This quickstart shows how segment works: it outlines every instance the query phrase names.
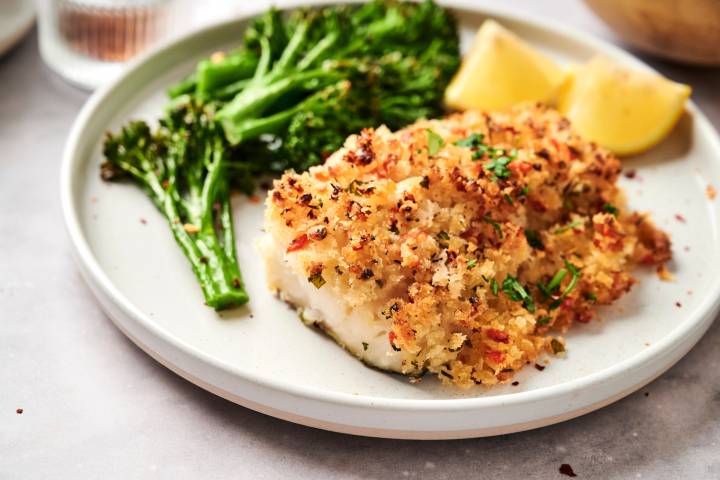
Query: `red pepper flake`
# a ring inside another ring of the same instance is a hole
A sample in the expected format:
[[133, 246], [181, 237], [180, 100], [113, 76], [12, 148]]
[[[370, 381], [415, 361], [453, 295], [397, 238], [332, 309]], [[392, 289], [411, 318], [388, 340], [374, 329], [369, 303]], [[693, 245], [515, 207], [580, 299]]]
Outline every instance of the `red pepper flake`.
[[504, 359], [504, 355], [501, 351], [490, 350], [485, 352], [485, 358], [494, 363], [498, 364], [502, 363]]
[[145, 225], [147, 224], [147, 220], [145, 218], [141, 217], [140, 218], [139, 220], [141, 224]]
[[543, 371], [546, 367], [542, 365], [535, 363], [534, 366], [535, 369], [539, 371]]
[[252, 203], [256, 204], [260, 202], [260, 198], [256, 195], [252, 195], [249, 197], [249, 201]]
[[517, 386], [519, 385], [519, 381], [515, 381], [510, 384], [513, 386]]
[[633, 169], [626, 171], [624, 174], [625, 177], [629, 179], [633, 179], [635, 178], [637, 173], [636, 170]]
[[532, 169], [531, 165], [525, 162], [517, 161], [513, 161], [506, 166], [513, 172], [517, 174], [519, 173], [526, 174]]
[[401, 349], [396, 346], [395, 343], [397, 336], [394, 332], [395, 331], [390, 331], [388, 334], [389, 343], [394, 351], [400, 351]]
[[571, 477], [577, 477], [577, 476], [573, 470], [573, 468], [568, 464], [562, 464], [559, 469], [559, 472], [564, 475]]
[[302, 234], [291, 241], [286, 251], [288, 253], [296, 251], [304, 248], [308, 244], [309, 240], [308, 236], [306, 234]]
[[675, 214], [675, 219], [682, 223], [686, 223], [686, 221], [685, 217], [681, 214]]
[[492, 328], [488, 328], [485, 332], [488, 337], [492, 340], [502, 343], [508, 343], [509, 339], [508, 334], [502, 331]]
[[22, 414], [24, 411], [24, 409], [22, 408], [17, 408], [16, 411], [17, 414]]
[[677, 301], [678, 302], [675, 302], [676, 307], [681, 308], [682, 306], [681, 302]]

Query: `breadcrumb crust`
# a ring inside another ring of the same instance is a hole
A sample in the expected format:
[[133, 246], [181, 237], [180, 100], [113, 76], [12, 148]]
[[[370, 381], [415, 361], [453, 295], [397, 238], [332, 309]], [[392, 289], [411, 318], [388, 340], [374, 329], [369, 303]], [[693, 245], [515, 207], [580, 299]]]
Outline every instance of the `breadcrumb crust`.
[[301, 174], [289, 172], [275, 182], [267, 200], [266, 228], [286, 250], [286, 255], [296, 255], [310, 282], [318, 288], [332, 288], [352, 307], [383, 300], [384, 307], [375, 313], [389, 322], [388, 346], [401, 352], [403, 374], [426, 370], [437, 374], [442, 381], [465, 387], [476, 384], [491, 385], [511, 379], [514, 373], [546, 352], [559, 355], [565, 350], [562, 335], [574, 322], [590, 322], [598, 305], [608, 305], [628, 291], [635, 281], [629, 272], [638, 264], [660, 266], [671, 257], [669, 236], [654, 227], [646, 214], [627, 211], [622, 191], [615, 185], [622, 166], [614, 155], [573, 133], [569, 121], [553, 110], [540, 104], [526, 104], [500, 113], [464, 112], [438, 120], [423, 120], [392, 134], [385, 126], [349, 137], [344, 147], [327, 159], [326, 163]]

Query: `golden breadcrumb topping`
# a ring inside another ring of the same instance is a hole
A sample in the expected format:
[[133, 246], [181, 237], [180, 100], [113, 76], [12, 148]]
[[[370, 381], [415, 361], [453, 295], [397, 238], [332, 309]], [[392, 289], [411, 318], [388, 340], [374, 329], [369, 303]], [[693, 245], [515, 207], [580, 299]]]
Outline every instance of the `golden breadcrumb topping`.
[[387, 342], [403, 356], [403, 372], [410, 374], [428, 370], [447, 382], [463, 386], [503, 382], [544, 352], [559, 354], [565, 350], [561, 334], [574, 322], [590, 322], [598, 305], [608, 305], [629, 290], [635, 281], [629, 272], [636, 264], [661, 265], [670, 258], [670, 240], [643, 214], [626, 211], [623, 195], [615, 183], [622, 166], [616, 157], [573, 132], [567, 119], [546, 106], [530, 104], [495, 113], [470, 112], [454, 114], [440, 120], [423, 120], [394, 133], [383, 127], [349, 137], [344, 147], [322, 164], [302, 174], [289, 172], [276, 182], [268, 198], [268, 220], [281, 226], [279, 233], [288, 253], [298, 256], [310, 281], [318, 288], [334, 288], [353, 307], [383, 300], [377, 313], [393, 323]]

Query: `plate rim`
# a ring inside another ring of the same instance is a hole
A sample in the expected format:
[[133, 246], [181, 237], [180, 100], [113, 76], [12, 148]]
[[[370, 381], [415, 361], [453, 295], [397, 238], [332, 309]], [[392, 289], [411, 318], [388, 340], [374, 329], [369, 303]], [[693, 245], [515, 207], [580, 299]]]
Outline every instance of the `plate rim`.
[[[720, 305], [720, 276], [716, 277], [709, 286], [708, 293], [686, 319], [656, 343], [616, 364], [585, 376], [553, 385], [526, 391], [490, 396], [454, 399], [411, 399], [380, 397], [324, 390], [318, 387], [289, 385], [282, 381], [263, 377], [239, 367], [220, 360], [179, 339], [158, 325], [122, 294], [105, 273], [92, 252], [77, 209], [73, 175], [83, 160], [83, 131], [90, 120], [119, 87], [141, 67], [160, 58], [178, 45], [245, 21], [262, 9], [258, 9], [240, 16], [191, 32], [142, 54], [130, 64], [123, 74], [94, 93], [80, 111], [73, 124], [63, 153], [60, 180], [61, 207], [66, 229], [76, 260], [84, 271], [86, 281], [101, 291], [120, 310], [165, 344], [213, 368], [264, 388], [317, 401], [350, 407], [379, 408], [392, 411], [433, 412], [446, 411], [458, 412], [504, 406], [529, 404], [575, 393], [593, 384], [601, 383], [627, 371], [640, 368], [666, 355], [685, 338], [693, 337], [701, 329], [706, 330], [714, 320]], [[440, 2], [445, 6], [485, 16], [508, 20], [564, 37], [589, 48], [643, 69], [656, 71], [629, 53], [606, 41], [547, 17], [526, 17], [521, 10], [501, 6], [477, 5], [471, 0], [452, 0]], [[720, 138], [710, 122], [692, 100], [685, 107], [715, 151], [720, 152]], [[285, 9], [309, 2], [291, 1], [281, 7]], [[96, 292], [92, 289], [104, 311], [109, 312]], [[324, 0], [313, 4], [337, 3]], [[644, 384], [640, 382], [629, 394]], [[696, 340], [686, 349], [693, 348]]]

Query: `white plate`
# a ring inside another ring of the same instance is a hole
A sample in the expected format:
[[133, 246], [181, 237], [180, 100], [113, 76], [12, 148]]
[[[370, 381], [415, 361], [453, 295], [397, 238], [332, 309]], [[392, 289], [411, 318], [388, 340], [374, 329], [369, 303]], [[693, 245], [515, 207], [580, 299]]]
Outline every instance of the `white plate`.
[[14, 46], [17, 42], [23, 38], [33, 24], [35, 16], [33, 0], [0, 0], [0, 56]]
[[[683, 356], [700, 338], [716, 315], [720, 298], [718, 204], [705, 197], [707, 183], [720, 187], [720, 141], [707, 120], [693, 104], [669, 139], [647, 155], [627, 161], [627, 167], [638, 171], [636, 180], [622, 180], [634, 209], [651, 210], [659, 226], [671, 233], [674, 243], [673, 282], [660, 282], [652, 272], [639, 273], [642, 282], [617, 305], [601, 313], [604, 320], [575, 328], [568, 334], [568, 358], [554, 360], [542, 373], [529, 367], [518, 376], [519, 386], [463, 390], [444, 387], [431, 378], [413, 386], [405, 378], [367, 368], [321, 334], [301, 324], [292, 310], [269, 294], [264, 285], [264, 272], [254, 248], [254, 239], [260, 234], [262, 206], [238, 197], [235, 207], [239, 260], [252, 299], [248, 307], [219, 315], [204, 305], [197, 283], [164, 221], [141, 191], [132, 185], [106, 184], [99, 181], [100, 141], [105, 129], [116, 129], [130, 118], [156, 118], [165, 101], [163, 88], [191, 70], [197, 59], [238, 42], [245, 22], [240, 20], [209, 28], [145, 56], [116, 81], [94, 95], [77, 118], [65, 151], [62, 178], [63, 211], [80, 268], [104, 309], [122, 331], [149, 354], [180, 375], [214, 393], [255, 410], [298, 423], [348, 433], [385, 437], [431, 439], [470, 437], [512, 432], [551, 424], [589, 412], [625, 396], [658, 376]], [[503, 11], [474, 11], [470, 0], [455, 2], [465, 45], [488, 14], [562, 62], [583, 61], [598, 51], [635, 68], [648, 68], [626, 53], [572, 29], [548, 21], [528, 20]], [[675, 220], [676, 213], [684, 215], [685, 223]]]

